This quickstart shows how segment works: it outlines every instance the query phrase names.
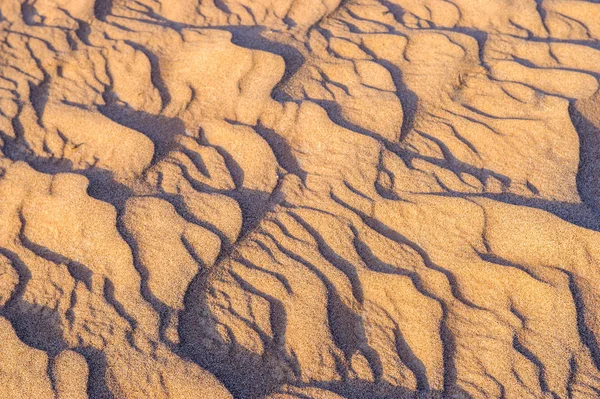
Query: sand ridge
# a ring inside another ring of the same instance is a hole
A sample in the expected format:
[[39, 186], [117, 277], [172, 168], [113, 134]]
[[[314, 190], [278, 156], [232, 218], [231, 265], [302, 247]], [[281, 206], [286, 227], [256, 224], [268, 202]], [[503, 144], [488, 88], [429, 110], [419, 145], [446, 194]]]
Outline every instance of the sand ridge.
[[590, 0], [37, 0], [1, 0], [0, 5], [0, 359], [0, 396], [11, 398], [262, 398], [266, 399], [459, 398], [597, 398], [600, 394], [600, 216], [600, 4]]

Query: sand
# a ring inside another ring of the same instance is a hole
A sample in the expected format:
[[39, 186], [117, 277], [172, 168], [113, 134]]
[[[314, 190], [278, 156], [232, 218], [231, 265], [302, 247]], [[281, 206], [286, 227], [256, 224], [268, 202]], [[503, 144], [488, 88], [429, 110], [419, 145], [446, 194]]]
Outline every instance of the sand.
[[600, 398], [600, 2], [584, 0], [0, 0], [0, 398], [169, 398], [212, 399], [515, 398]]

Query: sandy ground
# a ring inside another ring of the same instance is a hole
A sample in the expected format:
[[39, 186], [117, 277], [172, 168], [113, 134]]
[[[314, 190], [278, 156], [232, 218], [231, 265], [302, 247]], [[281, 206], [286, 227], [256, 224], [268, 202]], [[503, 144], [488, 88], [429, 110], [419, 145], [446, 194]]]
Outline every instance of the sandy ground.
[[0, 0], [0, 397], [5, 398], [207, 398], [294, 399], [433, 398], [600, 398], [600, 2], [586, 0]]

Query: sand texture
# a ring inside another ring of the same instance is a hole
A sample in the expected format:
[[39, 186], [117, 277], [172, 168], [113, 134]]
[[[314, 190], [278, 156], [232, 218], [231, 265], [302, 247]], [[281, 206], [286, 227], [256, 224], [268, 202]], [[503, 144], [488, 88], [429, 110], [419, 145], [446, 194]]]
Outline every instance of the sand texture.
[[588, 399], [600, 398], [600, 7], [597, 0], [0, 0], [0, 398], [13, 399], [181, 399], [429, 399]]

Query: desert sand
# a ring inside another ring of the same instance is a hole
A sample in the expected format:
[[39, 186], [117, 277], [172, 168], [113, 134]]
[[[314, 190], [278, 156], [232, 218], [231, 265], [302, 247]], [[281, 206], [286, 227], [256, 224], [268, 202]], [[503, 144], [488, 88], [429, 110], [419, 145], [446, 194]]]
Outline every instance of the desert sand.
[[0, 398], [145, 398], [235, 399], [494, 398], [600, 398], [600, 2], [584, 0], [0, 0]]

